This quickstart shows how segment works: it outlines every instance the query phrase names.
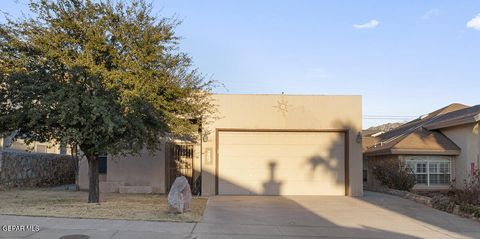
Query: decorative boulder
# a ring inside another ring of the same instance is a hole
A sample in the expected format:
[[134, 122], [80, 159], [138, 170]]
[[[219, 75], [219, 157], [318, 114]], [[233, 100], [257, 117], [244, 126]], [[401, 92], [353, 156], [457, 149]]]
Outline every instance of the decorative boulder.
[[170, 207], [175, 209], [177, 212], [182, 213], [189, 210], [192, 198], [191, 190], [188, 181], [184, 176], [179, 176], [181, 177], [177, 177], [171, 187], [170, 191], [168, 195], [168, 203]]

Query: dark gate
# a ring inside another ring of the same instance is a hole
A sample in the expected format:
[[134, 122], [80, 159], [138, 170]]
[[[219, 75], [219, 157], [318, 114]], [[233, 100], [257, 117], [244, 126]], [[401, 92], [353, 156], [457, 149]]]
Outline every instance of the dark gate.
[[185, 144], [167, 143], [166, 146], [166, 188], [168, 193], [171, 187], [177, 176], [185, 176], [189, 183], [191, 187], [193, 183], [193, 170], [194, 148], [194, 144]]

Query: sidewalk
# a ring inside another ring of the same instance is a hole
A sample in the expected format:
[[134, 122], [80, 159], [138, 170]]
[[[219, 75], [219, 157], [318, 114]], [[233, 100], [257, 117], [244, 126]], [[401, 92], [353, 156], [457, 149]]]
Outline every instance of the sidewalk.
[[[90, 219], [77, 219], [55, 218], [35, 217], [13, 216], [0, 215], [0, 238], [5, 238], [12, 239], [17, 238], [40, 239], [57, 239], [64, 235], [79, 234], [88, 235], [92, 239], [186, 239], [191, 238], [190, 236], [197, 223], [184, 223], [164, 222], [142, 221], [108, 220]], [[8, 232], [2, 230], [3, 225], [39, 225], [39, 232], [30, 231], [22, 232]]]

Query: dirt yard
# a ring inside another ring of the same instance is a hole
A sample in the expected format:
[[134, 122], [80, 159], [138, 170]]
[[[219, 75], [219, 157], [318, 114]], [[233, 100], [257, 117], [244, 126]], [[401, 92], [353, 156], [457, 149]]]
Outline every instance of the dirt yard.
[[0, 214], [11, 215], [45, 216], [52, 217], [85, 218], [139, 220], [171, 221], [188, 222], [196, 222], [200, 220], [204, 211], [207, 200], [206, 198], [195, 198], [192, 200], [191, 211], [183, 214], [170, 213], [168, 209], [167, 199], [165, 195], [157, 195], [105, 193], [101, 193], [100, 198], [101, 204], [91, 204], [87, 203], [88, 193], [83, 191], [61, 191], [49, 189], [19, 189], [15, 190], [0, 191]]

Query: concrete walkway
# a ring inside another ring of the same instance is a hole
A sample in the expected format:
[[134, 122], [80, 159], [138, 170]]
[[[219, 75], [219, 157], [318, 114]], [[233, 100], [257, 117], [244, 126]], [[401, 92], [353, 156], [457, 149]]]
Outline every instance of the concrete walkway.
[[367, 192], [364, 198], [306, 196], [288, 197], [259, 197], [237, 196], [232, 197], [220, 196], [210, 198], [202, 223], [177, 223], [111, 220], [71, 219], [0, 216], [0, 225], [21, 225], [30, 224], [39, 225], [40, 232], [0, 232], [0, 238], [36, 238], [55, 239], [68, 234], [85, 234], [93, 238], [126, 238], [130, 239], [165, 238], [189, 238], [206, 239], [229, 238], [281, 239], [290, 238], [446, 238], [480, 238], [480, 223], [436, 210], [398, 197], [377, 193]]

